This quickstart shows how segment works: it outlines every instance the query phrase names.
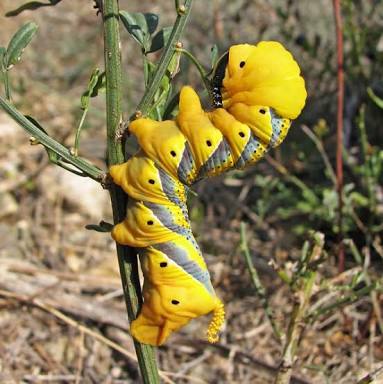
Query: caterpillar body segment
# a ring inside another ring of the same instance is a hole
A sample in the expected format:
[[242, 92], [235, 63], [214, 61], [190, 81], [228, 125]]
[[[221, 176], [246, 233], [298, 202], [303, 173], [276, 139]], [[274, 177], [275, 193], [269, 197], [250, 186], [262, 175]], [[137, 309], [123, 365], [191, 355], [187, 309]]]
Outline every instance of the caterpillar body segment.
[[113, 227], [112, 236], [117, 242], [137, 248], [144, 276], [143, 296], [144, 302], [137, 319], [132, 322], [131, 331], [134, 338], [141, 342], [154, 345], [162, 345], [169, 336], [194, 318], [211, 313], [212, 317], [207, 333], [208, 341], [217, 341], [219, 331], [224, 321], [224, 308], [214, 291], [207, 268], [197, 243], [192, 233], [186, 203], [186, 197], [189, 186], [201, 179], [219, 175], [233, 168], [243, 169], [257, 162], [267, 150], [280, 144], [288, 132], [292, 120], [298, 116], [305, 103], [306, 91], [299, 67], [289, 52], [276, 42], [262, 42], [255, 46], [244, 44], [231, 47], [217, 67], [217, 72], [212, 81], [214, 109], [204, 112], [199, 98], [193, 88], [186, 86], [181, 89], [178, 115], [174, 121], [155, 121], [141, 117], [130, 124], [129, 131], [136, 136], [141, 150], [125, 163], [111, 167], [110, 174], [116, 184], [120, 185], [130, 197], [125, 220]]
[[182, 182], [171, 176], [162, 169], [152, 160], [143, 154], [143, 152], [139, 152], [125, 163], [113, 166], [109, 169], [109, 173], [116, 184], [120, 185], [125, 192], [131, 197], [136, 200], [160, 204], [165, 205], [174, 203], [181, 207], [185, 207], [186, 199], [187, 189]]
[[300, 68], [290, 53], [279, 42], [265, 41], [254, 46], [246, 44], [230, 47], [229, 52], [229, 59], [222, 85], [223, 89], [222, 94], [223, 108], [230, 109], [234, 104], [241, 103], [250, 106], [267, 106], [273, 109], [277, 115], [289, 119], [297, 118], [304, 106], [307, 95], [304, 81], [300, 74]]
[[134, 337], [144, 343], [160, 345], [165, 341], [172, 332], [176, 331], [194, 318], [222, 309], [222, 304], [215, 295], [206, 266], [201, 255], [193, 246], [186, 244], [184, 238], [177, 238], [172, 241], [145, 248], [139, 251], [142, 269], [145, 277], [144, 290], [144, 303], [139, 316], [132, 324], [131, 331]]
[[137, 137], [138, 142], [144, 153], [158, 165], [162, 169], [177, 179], [177, 169], [184, 151], [186, 142], [186, 138], [179, 129], [177, 125], [174, 121], [162, 121], [160, 122], [149, 119], [139, 119], [132, 122], [128, 130]]
[[112, 234], [113, 238], [120, 244], [129, 245], [133, 247], [145, 247], [154, 244], [173, 239], [177, 233], [187, 238], [191, 236], [191, 232], [190, 223], [186, 211], [175, 204], [171, 205], [163, 205], [139, 201], [131, 199], [128, 204], [127, 211], [127, 215], [124, 221], [113, 227]]
[[189, 143], [197, 172], [197, 175], [201, 167], [204, 166], [218, 148], [223, 138], [222, 133], [211, 122], [207, 113], [202, 109], [199, 97], [192, 87], [188, 86], [184, 86], [181, 90], [180, 94], [179, 111], [177, 118], [177, 123], [181, 132], [186, 138]]

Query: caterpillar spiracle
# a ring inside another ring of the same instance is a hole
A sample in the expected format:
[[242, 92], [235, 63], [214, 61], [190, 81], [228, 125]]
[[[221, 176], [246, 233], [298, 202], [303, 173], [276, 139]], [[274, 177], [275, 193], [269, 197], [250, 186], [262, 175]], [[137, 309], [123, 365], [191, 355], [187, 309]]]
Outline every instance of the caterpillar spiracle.
[[207, 339], [212, 342], [218, 341], [218, 333], [224, 321], [224, 306], [216, 295], [205, 263], [199, 247], [192, 233], [186, 203], [188, 187], [200, 179], [222, 174], [232, 168], [243, 169], [257, 162], [269, 148], [276, 147], [284, 140], [293, 119], [297, 118], [304, 106], [307, 95], [304, 80], [300, 75], [300, 68], [290, 53], [279, 42], [263, 41], [256, 45], [242, 44], [232, 46], [220, 62], [212, 82], [213, 108], [204, 112], [198, 94], [189, 86], [184, 86], [180, 91], [179, 112], [175, 120], [162, 121], [140, 118], [130, 123], [129, 132], [135, 135], [141, 149], [125, 163], [110, 167], [110, 174], [114, 182], [122, 187], [129, 196], [127, 215], [124, 221], [114, 226], [112, 236], [118, 243], [135, 247], [139, 255], [144, 278], [143, 293], [144, 301], [138, 317], [131, 323], [131, 333], [136, 340], [150, 345], [162, 345], [170, 334], [185, 325], [192, 319], [212, 312], [212, 319], [207, 331]]

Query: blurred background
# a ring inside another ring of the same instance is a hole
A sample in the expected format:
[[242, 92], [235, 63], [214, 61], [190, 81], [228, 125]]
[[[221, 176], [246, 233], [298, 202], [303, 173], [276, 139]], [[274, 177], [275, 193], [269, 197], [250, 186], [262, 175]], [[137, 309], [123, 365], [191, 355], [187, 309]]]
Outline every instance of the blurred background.
[[[277, 370], [282, 348], [269, 323], [253, 285], [240, 246], [240, 223], [246, 222], [249, 249], [277, 321], [283, 330], [288, 327], [294, 296], [278, 272], [293, 273], [304, 242], [313, 230], [325, 234], [324, 258], [317, 265], [317, 285], [312, 301], [313, 307], [334, 302], [340, 295], [349, 296], [372, 283], [381, 284], [383, 253], [382, 127], [383, 87], [383, 2], [342, 0], [345, 65], [344, 144], [344, 204], [342, 236], [345, 240], [345, 271], [338, 272], [337, 249], [339, 230], [337, 223], [338, 198], [334, 180], [336, 145], [336, 45], [333, 9], [331, 0], [310, 1], [246, 0], [206, 2], [195, 0], [182, 42], [209, 69], [211, 64], [211, 49], [215, 43], [221, 53], [235, 43], [277, 39], [290, 50], [299, 63], [306, 81], [309, 97], [302, 116], [294, 122], [286, 141], [255, 167], [198, 184], [190, 201], [191, 217], [197, 240], [201, 245], [218, 294], [226, 304], [227, 322], [219, 344], [210, 347], [204, 340], [205, 318], [194, 321], [158, 350], [159, 365], [177, 383], [270, 383]], [[4, 113], [0, 114], [0, 383], [136, 383], [139, 379], [137, 364], [128, 355], [134, 356], [133, 344], [127, 330], [127, 317], [120, 282], [114, 243], [108, 234], [85, 230], [85, 225], [112, 220], [108, 194], [94, 181], [78, 177], [50, 164], [42, 146], [30, 146], [28, 136]], [[21, 62], [10, 72], [13, 102], [23, 113], [35, 117], [53, 137], [69, 146], [73, 145], [75, 128], [81, 116], [80, 98], [95, 67], [103, 68], [103, 45], [102, 26], [91, 1], [74, 2], [65, 0], [54, 6], [23, 12], [16, 17], [4, 17], [26, 1], [2, 0], [0, 4], [0, 46], [6, 46], [11, 37], [24, 22], [33, 21], [39, 25], [37, 36], [25, 51]], [[341, 308], [336, 306], [307, 325], [301, 340], [293, 381], [297, 383], [353, 383], [383, 364], [383, 295], [381, 289], [369, 289]], [[121, 26], [124, 81], [124, 116], [131, 116], [144, 91], [141, 49]], [[80, 154], [103, 168], [106, 148], [104, 94], [92, 99], [81, 142]], [[160, 27], [172, 26], [176, 17], [173, 1], [120, 1], [120, 8], [132, 12], [151, 12], [160, 15]], [[196, 69], [183, 58], [173, 85], [176, 91], [182, 84], [191, 84], [202, 93], [203, 85]], [[122, 352], [77, 327], [78, 323], [122, 347]], [[45, 303], [76, 322], [72, 324], [42, 309]]]

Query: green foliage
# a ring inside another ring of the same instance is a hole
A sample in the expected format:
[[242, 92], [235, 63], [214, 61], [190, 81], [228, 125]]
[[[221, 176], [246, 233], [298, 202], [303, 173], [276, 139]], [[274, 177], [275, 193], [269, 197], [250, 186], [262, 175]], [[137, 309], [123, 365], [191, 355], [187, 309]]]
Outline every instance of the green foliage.
[[214, 44], [211, 49], [210, 56], [211, 63], [211, 67], [214, 68], [219, 58], [219, 50], [217, 44]]
[[113, 224], [103, 221], [102, 221], [98, 224], [89, 224], [84, 227], [88, 230], [92, 230], [97, 232], [106, 233], [110, 233], [113, 228]]
[[7, 71], [14, 65], [18, 63], [21, 59], [21, 55], [28, 44], [30, 43], [38, 28], [36, 24], [32, 22], [28, 22], [21, 27], [14, 35], [11, 39], [8, 45], [4, 59], [4, 67]]
[[120, 19], [128, 32], [141, 47], [144, 54], [154, 52], [164, 47], [169, 39], [172, 29], [172, 27], [167, 27], [162, 29], [153, 36], [153, 35], [157, 28], [159, 21], [159, 16], [152, 13], [133, 13], [125, 11], [120, 11]]
[[16, 9], [12, 11], [7, 12], [6, 15], [7, 17], [11, 17], [19, 15], [22, 12], [27, 10], [30, 11], [38, 9], [42, 7], [51, 6], [53, 6], [57, 4], [63, 0], [49, 0], [48, 2], [34, 1], [29, 2], [22, 5]]
[[0, 47], [0, 66], [2, 70], [5, 68], [5, 64], [4, 59], [7, 51], [5, 47]]
[[159, 50], [163, 48], [167, 43], [171, 34], [172, 28], [173, 27], [165, 27], [159, 31], [153, 36], [150, 47], [147, 53], [151, 53]]
[[36, 24], [32, 22], [28, 22], [21, 27], [13, 36], [9, 42], [7, 48], [0, 47], [0, 71], [2, 75], [2, 80], [4, 84], [5, 93], [7, 100], [11, 100], [11, 90], [9, 76], [8, 72], [11, 68], [21, 60], [21, 56], [26, 46], [30, 43], [38, 28]]
[[105, 72], [101, 72], [97, 67], [92, 73], [88, 83], [87, 90], [82, 94], [81, 99], [81, 108], [84, 110], [89, 108], [90, 98], [98, 96], [99, 92], [105, 92], [106, 83], [106, 79]]
[[367, 90], [367, 92], [369, 96], [373, 101], [379, 108], [383, 109], [383, 99], [378, 97], [374, 92], [371, 87], [368, 87]]
[[[44, 147], [47, 153], [49, 159], [51, 163], [57, 164], [59, 160], [59, 156], [56, 152], [49, 148], [48, 147]], [[48, 133], [42, 126], [38, 121], [31, 116], [27, 115], [25, 115], [28, 121], [32, 122], [31, 123], [45, 134], [48, 135]], [[34, 145], [39, 144], [38, 140], [34, 137], [33, 137], [29, 140], [31, 140], [31, 145]]]

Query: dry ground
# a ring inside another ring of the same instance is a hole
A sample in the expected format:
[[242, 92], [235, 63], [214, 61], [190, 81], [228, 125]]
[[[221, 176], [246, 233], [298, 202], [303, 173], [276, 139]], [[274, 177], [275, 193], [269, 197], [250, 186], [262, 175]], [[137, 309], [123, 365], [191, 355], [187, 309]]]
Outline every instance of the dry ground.
[[[102, 220], [111, 221], [111, 213], [107, 194], [96, 183], [78, 178], [48, 164], [44, 150], [38, 146], [30, 146], [26, 134], [4, 115], [0, 115], [0, 383], [138, 383], [139, 377], [132, 341], [129, 334], [114, 245], [109, 235], [85, 230], [84, 225]], [[244, 218], [257, 228], [257, 218], [247, 205], [250, 182], [228, 179], [198, 186], [197, 191], [205, 202], [213, 201], [208, 208], [193, 199], [192, 209], [197, 235], [202, 244], [217, 292], [226, 303], [227, 321], [220, 343], [209, 346], [202, 337], [208, 319], [194, 321], [158, 350], [158, 359], [164, 380], [180, 383], [271, 383], [277, 368], [281, 350], [256, 296], [239, 249], [239, 222]], [[57, 138], [69, 145], [73, 142], [73, 128], [79, 116], [79, 99], [91, 70], [102, 63], [100, 23], [85, 2], [64, 1], [62, 5], [33, 13], [24, 13], [15, 19], [0, 18], [0, 43], [5, 44], [9, 37], [23, 21], [34, 19], [40, 26], [39, 37], [26, 52], [24, 60], [14, 71], [15, 102], [26, 113], [33, 115]], [[362, 299], [355, 304], [321, 319], [305, 330], [293, 379], [294, 383], [356, 383], [358, 378], [377, 368], [383, 359], [382, 335], [376, 331], [376, 322], [371, 321], [369, 299]], [[281, 265], [299, 255], [299, 249], [291, 243], [286, 229], [275, 224], [266, 228], [267, 239], [252, 232], [250, 246], [279, 322], [286, 328], [292, 303], [291, 297], [267, 264], [271, 258]], [[243, 15], [242, 24], [229, 23], [234, 3], [217, 15], [209, 5], [209, 18], [203, 5], [196, 6], [187, 35], [188, 41], [195, 42], [194, 50], [206, 58], [208, 50], [202, 41], [206, 35], [210, 43], [222, 34], [220, 22], [229, 24], [225, 37], [234, 41], [251, 35], [243, 25], [258, 22], [271, 10], [266, 2], [258, 2], [262, 13]], [[101, 166], [104, 152], [103, 99], [95, 101], [82, 144], [81, 154]], [[139, 99], [142, 90], [138, 49], [125, 38], [124, 60], [131, 77], [126, 80], [127, 110]], [[158, 12], [164, 17], [164, 25], [172, 20], [172, 2], [123, 2], [124, 9]], [[24, 1], [5, 0], [0, 5], [0, 15]], [[320, 274], [335, 277], [334, 263], [330, 260]], [[184, 82], [197, 80], [194, 73], [180, 78]], [[347, 282], [351, 275], [341, 277]]]

